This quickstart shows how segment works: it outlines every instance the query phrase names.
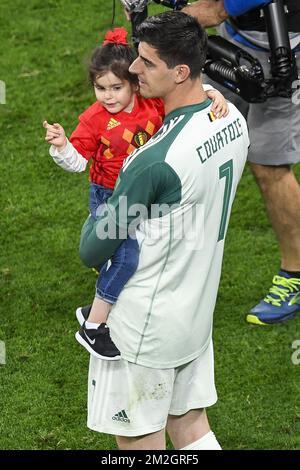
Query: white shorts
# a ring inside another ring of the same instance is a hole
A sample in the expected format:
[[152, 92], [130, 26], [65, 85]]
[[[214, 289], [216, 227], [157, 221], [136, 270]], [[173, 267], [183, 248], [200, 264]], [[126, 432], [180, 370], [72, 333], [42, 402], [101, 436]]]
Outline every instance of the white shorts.
[[201, 356], [186, 364], [172, 369], [158, 369], [150, 368], [131, 363], [125, 360], [115, 361], [104, 361], [91, 356], [89, 372], [88, 393], [88, 419], [87, 426], [91, 429], [99, 432], [122, 436], [137, 436], [155, 432], [165, 428], [168, 415], [182, 415], [192, 409], [205, 408], [212, 405], [217, 401], [217, 397], [214, 380], [214, 367], [213, 348], [212, 340], [208, 347]]

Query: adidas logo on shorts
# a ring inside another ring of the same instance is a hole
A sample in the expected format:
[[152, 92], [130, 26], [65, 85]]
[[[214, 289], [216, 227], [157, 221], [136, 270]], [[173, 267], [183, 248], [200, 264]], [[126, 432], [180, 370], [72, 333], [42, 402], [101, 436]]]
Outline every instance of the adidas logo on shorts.
[[112, 418], [112, 420], [120, 421], [130, 423], [130, 420], [127, 415], [125, 411], [126, 410], [123, 410], [115, 414]]

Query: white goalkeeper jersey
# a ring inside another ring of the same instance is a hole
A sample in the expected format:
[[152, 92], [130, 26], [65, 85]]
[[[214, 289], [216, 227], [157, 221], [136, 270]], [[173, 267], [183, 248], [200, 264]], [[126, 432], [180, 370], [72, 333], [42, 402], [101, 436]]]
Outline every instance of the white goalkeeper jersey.
[[[126, 160], [113, 195], [109, 200], [111, 218], [118, 221], [118, 226], [128, 227], [135, 217], [136, 203], [148, 209], [136, 231], [140, 249], [139, 265], [136, 272], [125, 286], [109, 316], [108, 322], [112, 338], [126, 360], [141, 365], [156, 368], [174, 368], [195, 359], [205, 350], [211, 340], [213, 315], [220, 279], [225, 237], [234, 196], [245, 164], [249, 143], [247, 126], [243, 117], [233, 105], [229, 103], [230, 111], [226, 118], [215, 119], [210, 110], [211, 101], [207, 99], [204, 103], [179, 108], [167, 115], [164, 126], [146, 145], [136, 151]], [[120, 217], [120, 196], [126, 196], [128, 211], [127, 219]]]

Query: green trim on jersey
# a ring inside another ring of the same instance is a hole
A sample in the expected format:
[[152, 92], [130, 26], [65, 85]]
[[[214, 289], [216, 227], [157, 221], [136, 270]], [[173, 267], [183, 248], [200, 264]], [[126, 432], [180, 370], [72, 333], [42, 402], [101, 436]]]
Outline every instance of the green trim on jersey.
[[164, 122], [165, 123], [169, 122], [172, 118], [176, 117], [182, 114], [186, 114], [191, 113], [193, 114], [204, 109], [209, 106], [212, 102], [212, 100], [208, 98], [205, 101], [192, 105], [185, 106], [180, 108], [177, 108], [166, 115]]

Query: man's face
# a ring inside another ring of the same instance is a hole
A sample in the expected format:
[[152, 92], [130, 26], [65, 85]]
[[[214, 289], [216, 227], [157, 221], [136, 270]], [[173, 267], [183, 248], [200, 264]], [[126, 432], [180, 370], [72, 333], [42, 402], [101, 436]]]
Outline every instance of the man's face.
[[139, 54], [138, 58], [132, 63], [129, 69], [131, 73], [137, 74], [139, 81], [140, 92], [143, 97], [148, 98], [160, 97], [163, 98], [170, 92], [174, 90], [175, 83], [174, 79], [176, 72], [176, 67], [173, 69], [169, 69], [164, 61], [160, 59], [155, 48], [144, 42], [140, 42], [138, 50]]

